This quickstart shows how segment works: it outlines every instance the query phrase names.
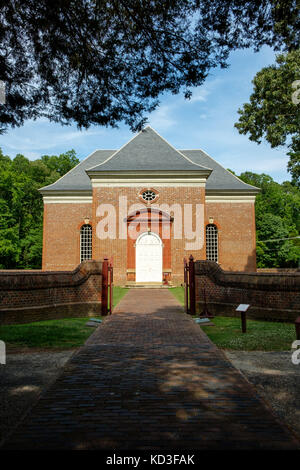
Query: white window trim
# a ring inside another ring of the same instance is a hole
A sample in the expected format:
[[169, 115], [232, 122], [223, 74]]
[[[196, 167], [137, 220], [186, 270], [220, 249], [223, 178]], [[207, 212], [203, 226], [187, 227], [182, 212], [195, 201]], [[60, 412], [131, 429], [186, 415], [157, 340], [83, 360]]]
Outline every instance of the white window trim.
[[[89, 224], [85, 224], [81, 226], [80, 231], [80, 262], [92, 259], [92, 226]], [[83, 241], [83, 236], [85, 236], [85, 238]]]
[[[219, 238], [218, 229], [216, 225], [214, 224], [207, 224], [205, 234], [206, 232], [206, 259], [209, 261], [214, 261], [218, 263], [219, 261]], [[210, 237], [207, 236], [209, 235]]]

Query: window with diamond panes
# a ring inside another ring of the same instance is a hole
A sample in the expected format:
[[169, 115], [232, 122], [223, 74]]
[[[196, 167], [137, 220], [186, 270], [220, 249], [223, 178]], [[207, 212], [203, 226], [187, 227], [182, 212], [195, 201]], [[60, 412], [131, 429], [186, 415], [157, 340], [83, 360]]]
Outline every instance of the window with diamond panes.
[[212, 261], [218, 262], [218, 231], [217, 227], [213, 224], [208, 224], [206, 227], [206, 259]]
[[87, 224], [86, 224], [81, 227], [80, 232], [80, 262], [87, 260], [92, 259], [92, 229], [91, 225]]

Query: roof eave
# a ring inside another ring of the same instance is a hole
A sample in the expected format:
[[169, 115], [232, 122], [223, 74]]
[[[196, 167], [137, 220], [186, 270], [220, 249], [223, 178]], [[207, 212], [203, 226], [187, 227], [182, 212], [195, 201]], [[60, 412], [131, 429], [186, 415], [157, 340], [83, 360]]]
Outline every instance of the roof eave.
[[194, 175], [195, 177], [200, 176], [208, 178], [208, 176], [212, 173], [212, 169], [194, 170], [110, 170], [104, 171], [94, 170], [86, 170], [86, 172], [89, 176], [96, 177], [107, 177], [109, 176], [114, 177], [118, 177], [123, 176], [123, 177], [136, 175], [140, 176], [145, 175], [149, 176], [150, 175], [157, 176], [161, 175], [168, 176], [179, 176], [177, 175], [183, 176], [185, 175], [190, 176]]
[[247, 188], [239, 188], [225, 189], [219, 188], [221, 189], [210, 189], [206, 188], [206, 194], [213, 195], [215, 194], [222, 195], [226, 196], [231, 194], [234, 193], [238, 195], [240, 192], [240, 194], [257, 195], [261, 190], [260, 188], [252, 187], [254, 188], [249, 188], [245, 187]]
[[59, 189], [61, 190], [53, 189], [46, 189], [42, 188], [38, 191], [44, 196], [50, 195], [57, 196], [74, 196], [78, 195], [85, 196], [91, 196], [92, 194], [92, 189], [89, 190], [85, 189]]

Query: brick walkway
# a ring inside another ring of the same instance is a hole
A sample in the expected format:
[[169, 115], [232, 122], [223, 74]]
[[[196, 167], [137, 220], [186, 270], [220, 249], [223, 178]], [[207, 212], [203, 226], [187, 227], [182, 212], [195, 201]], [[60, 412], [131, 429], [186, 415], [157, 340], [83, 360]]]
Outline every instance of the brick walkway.
[[30, 413], [6, 443], [5, 448], [14, 449], [99, 449], [103, 448], [164, 450], [171, 449], [293, 449], [299, 445], [284, 427], [279, 424], [271, 413], [257, 397], [253, 388], [225, 358], [189, 316], [182, 313], [182, 309], [171, 293], [163, 289], [132, 289], [122, 300], [112, 316], [108, 318], [93, 334], [87, 342], [67, 364], [64, 371], [53, 386], [43, 395]]

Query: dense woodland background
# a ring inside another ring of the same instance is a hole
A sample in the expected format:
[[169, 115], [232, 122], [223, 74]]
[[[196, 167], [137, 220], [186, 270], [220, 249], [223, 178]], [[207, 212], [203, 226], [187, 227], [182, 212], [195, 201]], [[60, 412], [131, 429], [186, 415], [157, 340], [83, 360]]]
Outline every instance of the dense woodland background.
[[0, 148], [0, 269], [41, 269], [42, 253], [43, 215], [43, 201], [38, 189], [54, 182], [72, 168], [79, 162], [74, 149], [58, 156], [43, 156], [39, 159], [32, 161], [19, 153], [14, 159], [4, 155]]
[[[43, 156], [39, 159], [32, 161], [20, 154], [13, 159], [3, 154], [0, 148], [0, 269], [41, 269], [42, 251], [43, 213], [43, 201], [38, 189], [55, 181], [80, 162], [73, 149], [58, 156]], [[298, 236], [300, 227], [300, 193], [296, 185], [286, 181], [281, 184], [274, 181], [269, 175], [245, 172], [238, 176], [244, 181], [261, 188], [261, 192], [256, 199], [257, 253], [257, 267], [297, 267], [300, 257], [300, 239], [283, 240]]]
[[[279, 52], [274, 63], [258, 72], [253, 80], [253, 91], [248, 100], [239, 110], [239, 118], [235, 126], [241, 134], [258, 143], [265, 139], [272, 148], [286, 146], [291, 180], [278, 184], [267, 174], [241, 173], [241, 179], [262, 189], [256, 200], [257, 252], [257, 267], [298, 267], [300, 255], [299, 227], [300, 223], [300, 90], [299, 86], [300, 54], [300, 15], [299, 0], [214, 0], [182, 0], [158, 2], [153, 0], [109, 0], [105, 1], [65, 0], [0, 0], [0, 82], [5, 84], [5, 106], [0, 106], [0, 135], [15, 126], [22, 126], [27, 119], [45, 118], [63, 124], [77, 124], [79, 128], [87, 128], [92, 125], [115, 127], [120, 121], [126, 124], [134, 131], [143, 127], [150, 113], [159, 106], [162, 93], [182, 94], [187, 99], [191, 99], [193, 89], [202, 85], [212, 69], [229, 67], [231, 51], [249, 48], [258, 52], [265, 45]], [[21, 154], [12, 159], [0, 151], [0, 268], [41, 268], [43, 203], [38, 188], [53, 182], [77, 164], [78, 160], [73, 150], [57, 156], [44, 156], [32, 162]]]

